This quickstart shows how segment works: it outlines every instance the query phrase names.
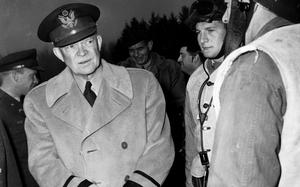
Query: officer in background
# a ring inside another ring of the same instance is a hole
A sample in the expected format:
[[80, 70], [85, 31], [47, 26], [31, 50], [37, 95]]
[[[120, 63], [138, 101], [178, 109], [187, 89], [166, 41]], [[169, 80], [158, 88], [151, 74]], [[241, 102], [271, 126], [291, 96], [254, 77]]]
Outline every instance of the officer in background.
[[184, 153], [183, 149], [184, 145], [184, 120], [183, 115], [184, 111], [185, 89], [186, 84], [184, 75], [178, 62], [174, 60], [165, 58], [165, 57], [153, 51], [153, 46], [155, 43], [153, 42], [149, 28], [142, 26], [130, 32], [124, 33], [124, 42], [128, 49], [129, 57], [125, 60], [119, 63], [122, 66], [129, 68], [138, 68], [147, 70], [153, 73], [157, 79], [163, 91], [166, 102], [166, 110], [170, 121], [171, 129], [171, 133], [175, 147], [175, 159], [169, 175], [163, 186], [165, 187], [177, 185], [180, 186], [184, 185]]
[[39, 26], [38, 35], [43, 42], [53, 42], [53, 53], [67, 66], [62, 72], [46, 82], [36, 87], [25, 97], [24, 108], [27, 116], [25, 126], [29, 150], [29, 169], [41, 187], [49, 187], [74, 186], [85, 187], [89, 186], [110, 187], [149, 187], [160, 186], [168, 174], [174, 159], [174, 148], [170, 132], [169, 120], [165, 112], [165, 102], [161, 88], [152, 73], [139, 69], [129, 69], [111, 64], [102, 59], [100, 54], [102, 39], [98, 34], [96, 23], [100, 15], [100, 10], [95, 5], [80, 3], [71, 3], [59, 7], [46, 16]]
[[190, 32], [185, 36], [185, 40], [181, 47], [179, 51], [179, 56], [177, 60], [181, 66], [182, 71], [184, 74], [184, 78], [186, 83], [187, 83], [189, 78], [192, 74], [205, 60], [205, 59], [200, 50], [200, 48], [197, 41], [196, 34], [190, 30], [189, 29]]
[[[16, 159], [17, 166], [21, 177], [23, 186], [30, 187], [38, 186], [28, 170], [28, 159], [27, 142], [24, 127], [25, 115], [23, 109], [23, 98], [34, 86], [38, 84], [38, 80], [36, 76], [37, 70], [41, 70], [41, 68], [38, 64], [36, 58], [36, 50], [34, 49], [27, 50], [16, 52], [3, 57], [0, 61], [0, 120], [4, 128], [1, 129], [2, 141], [8, 143], [7, 141], [4, 141], [4, 133], [7, 133], [7, 136], [12, 147], [13, 153]], [[7, 155], [6, 156], [7, 159], [13, 159]], [[11, 169], [7, 165], [7, 169]], [[9, 181], [6, 185], [10, 185]], [[1, 173], [6, 172], [2, 170]]]

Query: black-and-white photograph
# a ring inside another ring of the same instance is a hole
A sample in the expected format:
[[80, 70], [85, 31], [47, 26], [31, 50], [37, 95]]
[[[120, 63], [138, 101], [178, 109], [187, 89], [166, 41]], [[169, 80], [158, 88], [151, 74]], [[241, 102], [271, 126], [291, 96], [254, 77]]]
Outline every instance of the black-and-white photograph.
[[300, 0], [107, 0], [0, 0], [0, 187], [300, 187]]

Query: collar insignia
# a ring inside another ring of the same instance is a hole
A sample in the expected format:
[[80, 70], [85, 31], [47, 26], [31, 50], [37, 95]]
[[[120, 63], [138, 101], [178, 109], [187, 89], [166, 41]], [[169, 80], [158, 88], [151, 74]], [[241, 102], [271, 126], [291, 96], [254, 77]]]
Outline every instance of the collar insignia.
[[69, 13], [67, 10], [63, 10], [62, 13], [62, 15], [59, 15], [58, 18], [61, 23], [63, 28], [67, 29], [71, 29], [75, 26], [77, 25], [77, 19], [75, 18], [74, 11], [70, 10]]

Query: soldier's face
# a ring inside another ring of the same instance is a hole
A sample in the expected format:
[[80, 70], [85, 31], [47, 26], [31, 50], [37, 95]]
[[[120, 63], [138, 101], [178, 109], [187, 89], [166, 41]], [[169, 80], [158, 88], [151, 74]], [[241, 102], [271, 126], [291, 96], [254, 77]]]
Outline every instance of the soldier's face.
[[60, 48], [59, 48], [61, 53], [62, 59], [68, 67], [72, 70], [74, 74], [86, 76], [91, 74], [95, 72], [95, 70], [99, 67], [100, 61], [100, 52], [101, 42], [102, 40], [100, 36], [94, 35], [89, 37], [88, 37], [76, 43]]
[[196, 68], [198, 67], [200, 59], [197, 55], [195, 56], [194, 56], [190, 53], [187, 51], [187, 47], [186, 46], [182, 46], [180, 50], [180, 55], [178, 59], [178, 61], [181, 65], [181, 70], [190, 75], [191, 75]]
[[211, 22], [198, 22], [196, 25], [197, 38], [201, 51], [206, 58], [208, 58], [212, 59], [216, 57], [218, 55], [222, 48], [226, 33], [226, 29], [224, 23], [221, 21], [213, 21]]
[[133, 45], [128, 48], [129, 54], [131, 58], [136, 64], [141, 65], [146, 64], [148, 62], [149, 58], [149, 54], [151, 50], [152, 46], [152, 41], [146, 42], [147, 41], [142, 41]]
[[38, 84], [38, 80], [36, 76], [36, 70], [34, 70], [27, 68], [23, 68], [23, 71], [19, 72], [17, 72], [18, 76], [18, 79], [17, 84], [19, 84], [20, 92], [21, 95], [26, 95], [32, 88]]

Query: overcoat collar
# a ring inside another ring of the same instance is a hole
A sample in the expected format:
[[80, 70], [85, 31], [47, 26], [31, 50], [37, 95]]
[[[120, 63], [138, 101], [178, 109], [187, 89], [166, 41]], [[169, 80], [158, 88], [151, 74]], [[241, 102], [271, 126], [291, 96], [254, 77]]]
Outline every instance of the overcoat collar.
[[70, 124], [89, 133], [91, 133], [106, 124], [110, 121], [131, 104], [131, 99], [133, 98], [133, 94], [131, 82], [128, 72], [124, 67], [117, 66], [109, 64], [104, 60], [101, 61], [101, 67], [96, 71], [102, 75], [101, 84], [98, 95], [93, 108], [91, 108], [80, 91], [74, 79], [70, 69], [68, 67], [60, 74], [49, 81], [46, 87], [46, 99], [48, 106], [52, 108], [53, 113], [58, 117]]

